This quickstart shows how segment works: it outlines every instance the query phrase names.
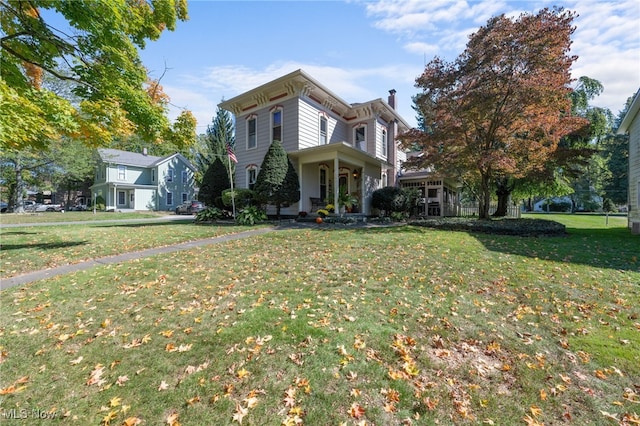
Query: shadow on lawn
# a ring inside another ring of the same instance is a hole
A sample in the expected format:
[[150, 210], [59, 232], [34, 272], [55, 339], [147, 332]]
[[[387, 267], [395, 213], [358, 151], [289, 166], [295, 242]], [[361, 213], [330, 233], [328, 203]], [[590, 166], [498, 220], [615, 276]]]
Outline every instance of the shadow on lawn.
[[[588, 265], [597, 268], [622, 270], [633, 272], [640, 272], [640, 236], [632, 235], [626, 228], [592, 229], [571, 228], [566, 227], [567, 235], [556, 237], [529, 237], [496, 235], [473, 232], [459, 231], [439, 231], [443, 232], [463, 232], [471, 236], [481, 243], [487, 250], [550, 261]], [[386, 227], [368, 227], [354, 228], [353, 230], [363, 234], [404, 233], [422, 233], [425, 238], [429, 238], [429, 232], [435, 229], [411, 226], [390, 226]], [[326, 230], [349, 229], [327, 227]]]
[[92, 227], [105, 228], [112, 228], [116, 227], [129, 228], [152, 227], [164, 226], [187, 225], [192, 225], [195, 223], [193, 221], [189, 221], [175, 220], [176, 221], [162, 222], [151, 222], [129, 223], [113, 223], [95, 224], [91, 224]]
[[36, 249], [47, 250], [65, 248], [83, 245], [88, 244], [88, 241], [81, 241], [79, 242], [63, 242], [41, 243], [10, 244], [4, 244], [0, 245], [0, 251], [18, 250], [25, 249]]

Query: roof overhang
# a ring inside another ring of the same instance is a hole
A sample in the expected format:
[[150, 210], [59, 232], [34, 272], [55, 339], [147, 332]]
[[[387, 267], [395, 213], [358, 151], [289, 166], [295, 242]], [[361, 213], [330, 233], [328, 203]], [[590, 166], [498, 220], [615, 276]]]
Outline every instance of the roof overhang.
[[381, 166], [386, 162], [373, 156], [364, 151], [360, 150], [345, 142], [335, 142], [329, 144], [312, 147], [290, 152], [288, 154], [291, 158], [300, 160], [303, 163], [307, 163], [319, 161], [325, 161], [333, 159], [337, 159], [350, 162], [356, 165], [362, 165], [367, 164]]

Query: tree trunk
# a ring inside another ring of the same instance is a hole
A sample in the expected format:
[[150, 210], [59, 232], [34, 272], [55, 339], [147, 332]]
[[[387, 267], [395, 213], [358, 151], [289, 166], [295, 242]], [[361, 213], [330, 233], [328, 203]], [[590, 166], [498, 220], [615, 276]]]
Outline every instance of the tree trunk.
[[497, 208], [493, 215], [495, 217], [506, 217], [508, 210], [508, 203], [511, 192], [507, 190], [499, 188], [495, 191], [498, 198]]
[[489, 175], [484, 175], [484, 173], [481, 177], [480, 189], [479, 200], [479, 208], [478, 212], [479, 216], [479, 219], [489, 219], [490, 197], [490, 180]]
[[20, 156], [18, 155], [15, 161], [15, 189], [12, 195], [13, 212], [18, 213], [24, 213], [24, 207], [23, 192], [24, 182], [22, 176], [22, 164]]

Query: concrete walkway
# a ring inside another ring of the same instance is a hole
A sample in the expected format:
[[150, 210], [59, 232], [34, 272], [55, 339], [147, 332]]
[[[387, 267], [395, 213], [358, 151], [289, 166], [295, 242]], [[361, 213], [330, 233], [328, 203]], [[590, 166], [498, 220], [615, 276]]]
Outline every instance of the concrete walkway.
[[274, 231], [275, 228], [263, 228], [253, 229], [237, 233], [188, 242], [162, 247], [154, 248], [94, 259], [73, 264], [64, 265], [59, 267], [36, 271], [8, 278], [4, 278], [0, 280], [0, 291], [12, 287], [26, 284], [60, 275], [89, 269], [97, 266], [117, 263], [160, 254], [172, 253], [183, 250], [187, 250], [208, 245], [241, 239]]

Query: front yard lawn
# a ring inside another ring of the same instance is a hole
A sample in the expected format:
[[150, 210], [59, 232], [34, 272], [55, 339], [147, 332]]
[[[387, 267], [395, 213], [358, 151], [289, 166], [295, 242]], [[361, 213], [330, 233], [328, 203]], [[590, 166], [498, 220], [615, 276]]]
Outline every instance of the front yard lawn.
[[419, 227], [294, 229], [86, 271], [0, 292], [0, 404], [4, 413], [43, 413], [69, 424], [133, 425], [138, 424], [348, 425], [521, 424], [632, 425], [640, 421], [640, 267], [638, 238], [621, 228], [579, 230], [567, 223], [569, 237], [527, 238], [443, 231]]

